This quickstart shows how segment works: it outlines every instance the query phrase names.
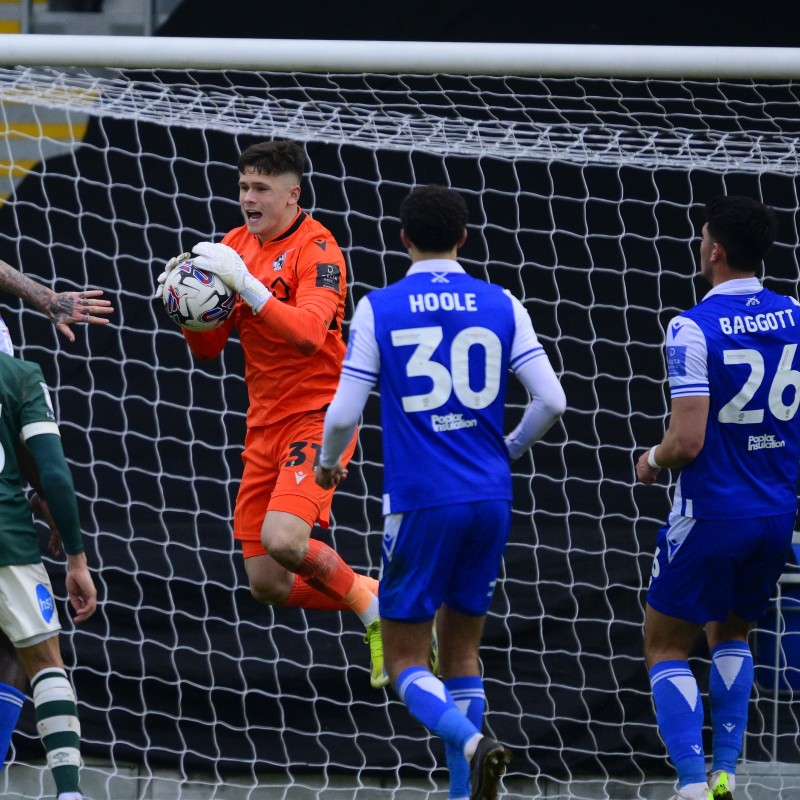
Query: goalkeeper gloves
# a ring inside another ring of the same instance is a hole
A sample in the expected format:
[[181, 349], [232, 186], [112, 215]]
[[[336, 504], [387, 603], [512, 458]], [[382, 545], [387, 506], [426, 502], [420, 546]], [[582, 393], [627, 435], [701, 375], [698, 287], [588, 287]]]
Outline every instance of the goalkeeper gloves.
[[258, 313], [270, 298], [271, 294], [267, 288], [250, 273], [242, 259], [233, 248], [221, 243], [201, 242], [194, 247], [193, 251], [196, 255], [193, 259], [194, 264], [199, 268], [216, 275], [232, 290], [238, 293], [245, 302], [252, 307], [254, 313]]
[[157, 278], [157, 287], [154, 295], [154, 299], [163, 299], [164, 287], [168, 277], [171, 273], [178, 265], [191, 258], [191, 254], [186, 251], [168, 261], [162, 272]]

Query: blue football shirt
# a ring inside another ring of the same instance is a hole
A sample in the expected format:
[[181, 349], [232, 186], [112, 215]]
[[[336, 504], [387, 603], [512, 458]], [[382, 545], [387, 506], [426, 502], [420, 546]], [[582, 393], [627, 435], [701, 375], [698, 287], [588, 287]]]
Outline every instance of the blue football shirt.
[[508, 372], [532, 359], [546, 356], [521, 305], [501, 288], [467, 275], [455, 261], [429, 261], [420, 269], [412, 268], [405, 278], [362, 299], [353, 320], [342, 374], [371, 384], [377, 379], [381, 402], [384, 467], [384, 514], [438, 506], [485, 500], [511, 500], [511, 468], [503, 431]]
[[777, 515], [797, 509], [797, 484], [800, 471], [800, 419], [797, 414], [800, 401], [800, 308], [795, 300], [763, 288], [755, 277], [728, 281], [716, 287], [696, 306], [672, 320], [667, 330], [666, 357], [672, 398], [708, 394], [710, 405], [704, 446], [694, 461], [682, 469], [676, 485], [673, 511], [689, 518], [730, 519]]

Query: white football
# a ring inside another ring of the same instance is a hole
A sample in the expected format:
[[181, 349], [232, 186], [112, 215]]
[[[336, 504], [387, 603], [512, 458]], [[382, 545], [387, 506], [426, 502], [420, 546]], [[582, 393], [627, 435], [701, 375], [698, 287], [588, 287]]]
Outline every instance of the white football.
[[173, 269], [164, 285], [163, 299], [166, 312], [175, 323], [190, 330], [203, 331], [212, 329], [220, 325], [232, 313], [237, 296], [222, 281], [219, 277], [196, 267], [191, 259], [187, 259]]

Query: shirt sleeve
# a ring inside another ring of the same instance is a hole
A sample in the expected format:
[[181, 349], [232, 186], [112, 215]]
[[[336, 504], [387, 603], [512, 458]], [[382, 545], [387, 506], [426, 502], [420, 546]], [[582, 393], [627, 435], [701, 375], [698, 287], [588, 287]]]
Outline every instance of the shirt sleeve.
[[234, 324], [235, 312], [219, 326], [207, 331], [193, 331], [185, 328], [181, 329], [193, 356], [202, 361], [209, 361], [219, 356], [227, 342]]
[[708, 378], [707, 353], [707, 345], [704, 334], [696, 322], [686, 317], [677, 316], [670, 323], [667, 329], [665, 351], [669, 384], [672, 397], [699, 396], [706, 396], [710, 394]]
[[566, 408], [566, 397], [549, 360], [538, 340], [527, 312], [519, 301], [512, 297], [516, 329], [511, 351], [511, 366], [520, 381], [530, 394], [531, 399], [519, 424], [505, 439], [511, 461], [519, 458], [530, 446], [541, 438], [563, 414]]
[[36, 464], [40, 485], [62, 539], [66, 553], [73, 555], [84, 551], [77, 504], [72, 477], [64, 455], [59, 431], [52, 408], [52, 403], [40, 369], [38, 365], [30, 369], [25, 379], [20, 415], [22, 439], [30, 450]]
[[61, 536], [65, 551], [71, 556], [84, 551], [84, 547], [73, 481], [68, 465], [64, 456], [60, 436], [42, 432], [25, 440], [36, 462], [42, 489], [57, 528]]
[[338, 387], [326, 413], [320, 460], [321, 467], [330, 468], [336, 464], [352, 438], [371, 391], [376, 384], [379, 376], [380, 364], [379, 352], [374, 333], [374, 313], [366, 296], [358, 303], [351, 323], [348, 347]]
[[361, 381], [369, 385], [370, 389], [377, 383], [380, 371], [380, 353], [375, 335], [374, 320], [374, 312], [367, 295], [358, 304], [351, 321], [348, 345], [342, 369], [344, 374], [354, 380]]
[[[306, 355], [314, 354], [323, 344], [331, 325], [336, 318], [340, 302], [346, 291], [346, 268], [343, 255], [331, 236], [326, 242], [325, 250], [318, 249], [315, 243], [307, 243], [300, 255], [297, 269], [298, 281], [295, 306], [270, 299], [260, 311], [260, 316], [276, 334]], [[324, 259], [317, 255], [315, 250], [324, 255]]]

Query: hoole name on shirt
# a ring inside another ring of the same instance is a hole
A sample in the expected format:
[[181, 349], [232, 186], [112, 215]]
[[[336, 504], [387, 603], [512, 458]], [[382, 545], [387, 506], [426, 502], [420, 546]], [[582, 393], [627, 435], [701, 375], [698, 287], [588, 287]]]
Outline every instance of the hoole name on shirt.
[[476, 295], [472, 293], [444, 292], [428, 292], [424, 293], [409, 294], [410, 311], [415, 312], [421, 312], [442, 310], [447, 311], [477, 311]]
[[731, 335], [742, 333], [774, 330], [790, 328], [796, 325], [793, 315], [793, 309], [784, 309], [779, 311], [750, 315], [739, 315], [731, 317], [721, 317], [719, 321], [722, 332]]

